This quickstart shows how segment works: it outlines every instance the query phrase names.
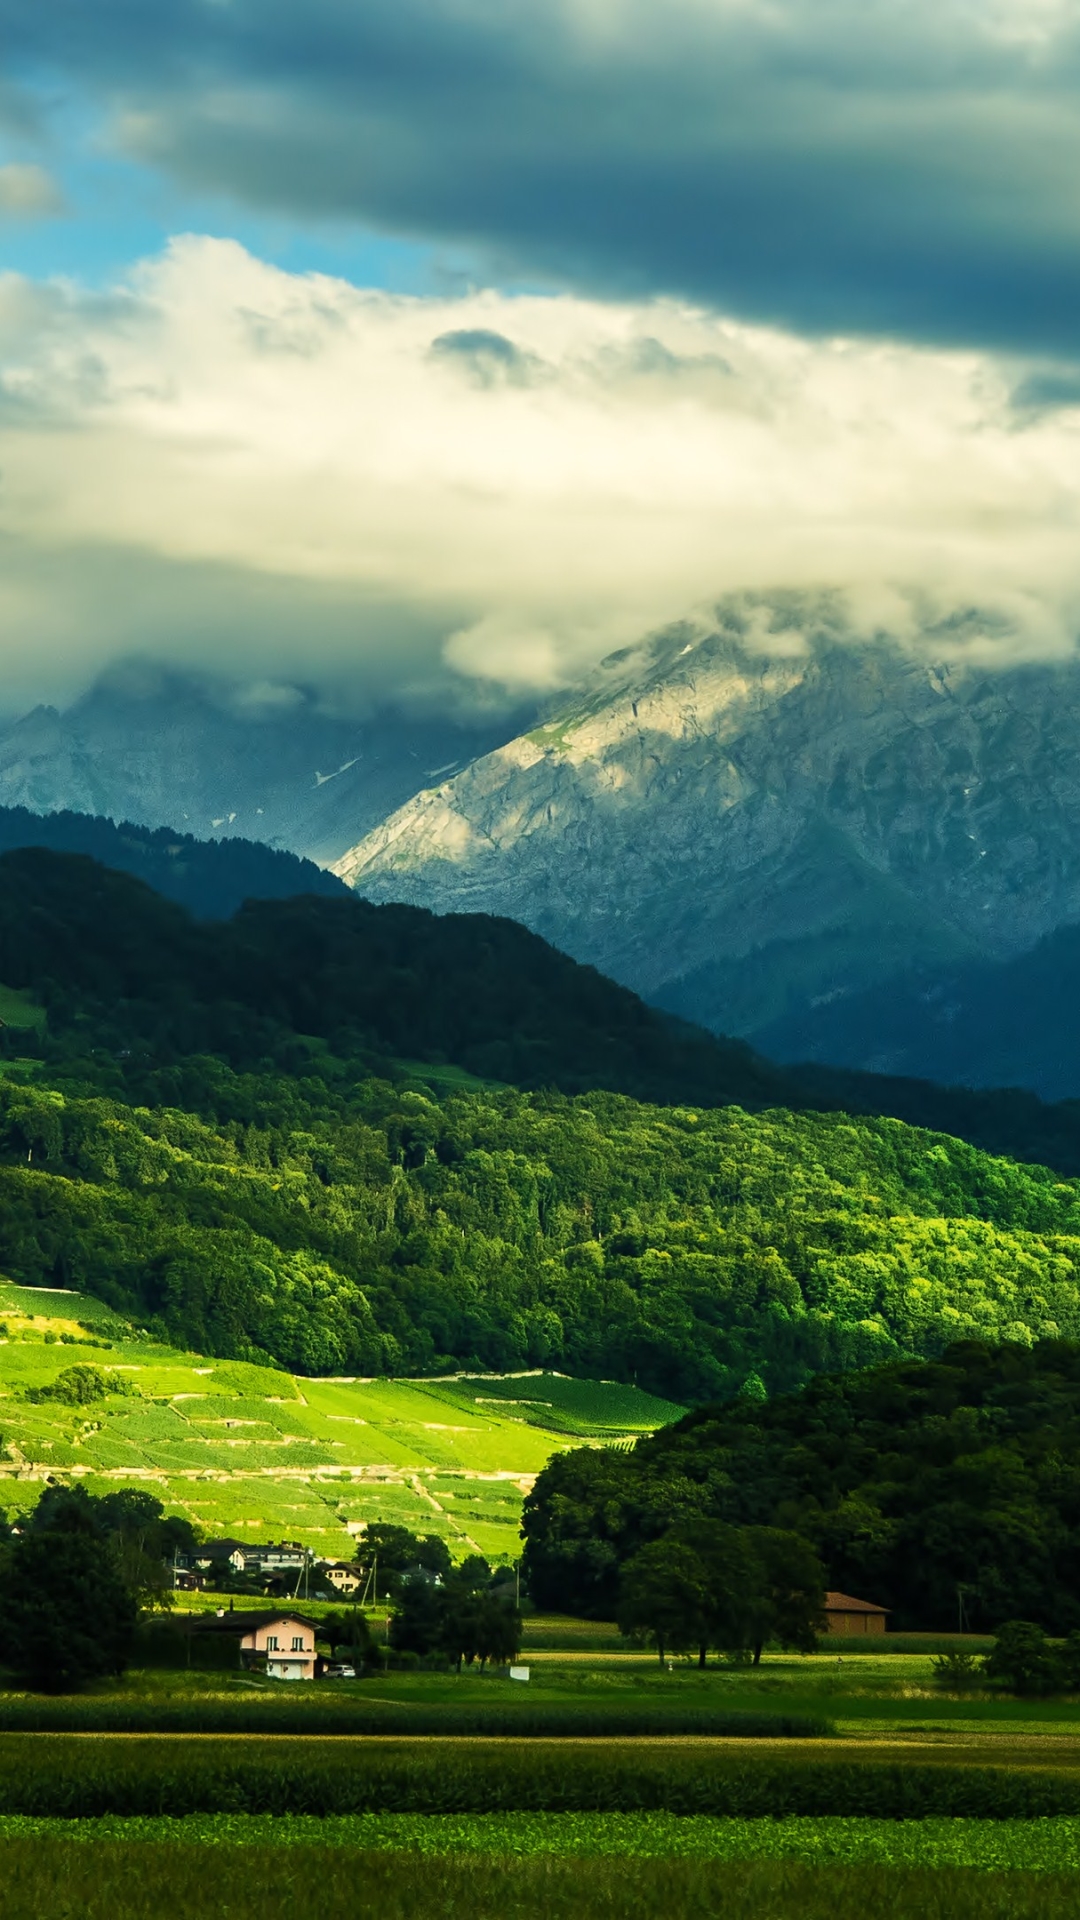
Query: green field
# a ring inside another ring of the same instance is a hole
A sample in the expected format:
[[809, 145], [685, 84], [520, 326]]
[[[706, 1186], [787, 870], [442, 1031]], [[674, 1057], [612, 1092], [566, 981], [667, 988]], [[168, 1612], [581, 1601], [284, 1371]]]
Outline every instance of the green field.
[[[326, 1556], [347, 1556], [364, 1523], [390, 1520], [444, 1536], [454, 1553], [480, 1552], [493, 1561], [516, 1559], [522, 1498], [553, 1451], [584, 1441], [623, 1444], [679, 1415], [681, 1409], [635, 1389], [548, 1374], [427, 1380], [306, 1379], [267, 1367], [176, 1352], [132, 1328], [91, 1296], [0, 1284], [0, 1504], [17, 1511], [33, 1505], [48, 1475], [69, 1476], [98, 1493], [120, 1484], [143, 1484], [210, 1534], [298, 1539]], [[90, 1364], [135, 1389], [80, 1408], [26, 1402], [23, 1391], [50, 1384], [72, 1364]]]
[[15, 1029], [39, 1031], [44, 1029], [46, 1018], [45, 1011], [35, 1000], [33, 995], [27, 990], [9, 988], [0, 982], [0, 1023], [7, 1027]]
[[753, 1820], [649, 1813], [430, 1815], [383, 1813], [320, 1817], [221, 1814], [149, 1817], [101, 1816], [91, 1820], [0, 1816], [0, 1842], [28, 1836], [53, 1843], [61, 1839], [129, 1844], [168, 1840], [219, 1846], [329, 1847], [442, 1855], [459, 1853], [577, 1857], [676, 1858], [722, 1861], [791, 1860], [826, 1863], [975, 1868], [981, 1871], [1072, 1872], [1080, 1871], [1080, 1819], [1064, 1816], [1024, 1820], [934, 1819], [890, 1821], [834, 1816]]
[[42, 1844], [30, 1835], [0, 1842], [6, 1920], [155, 1920], [173, 1911], [230, 1916], [230, 1920], [291, 1920], [311, 1910], [331, 1920], [430, 1920], [721, 1920], [904, 1920], [1072, 1920], [1076, 1912], [1075, 1875], [841, 1864], [822, 1867], [799, 1861], [636, 1860], [631, 1874], [620, 1859], [411, 1854], [324, 1847], [314, 1859], [309, 1848], [217, 1847], [200, 1842], [161, 1840], [124, 1848], [107, 1841]]
[[[0, 1859], [5, 1919], [147, 1920], [175, 1907], [281, 1920], [307, 1908], [315, 1885], [322, 1914], [416, 1920], [431, 1913], [488, 1920], [846, 1920], [1067, 1920], [1080, 1904], [1080, 1702], [947, 1697], [935, 1688], [930, 1653], [766, 1655], [760, 1671], [679, 1663], [670, 1671], [641, 1656], [595, 1652], [580, 1664], [554, 1651], [524, 1689], [494, 1674], [392, 1673], [363, 1682], [290, 1689], [251, 1676], [137, 1672], [69, 1701], [0, 1693]], [[680, 1738], [685, 1707], [773, 1710], [826, 1706], [838, 1730], [832, 1738]], [[461, 1738], [463, 1713], [488, 1710], [506, 1721], [497, 1737]], [[526, 1722], [551, 1710], [563, 1716], [562, 1738], [544, 1738]], [[109, 1711], [131, 1710], [135, 1737], [109, 1737]], [[9, 1731], [20, 1710], [40, 1714], [41, 1732]], [[642, 1708], [655, 1709], [653, 1738], [639, 1737]], [[595, 1737], [566, 1739], [577, 1713]], [[381, 1715], [389, 1738], [349, 1738], [378, 1730]], [[189, 1711], [188, 1728], [168, 1718]]]

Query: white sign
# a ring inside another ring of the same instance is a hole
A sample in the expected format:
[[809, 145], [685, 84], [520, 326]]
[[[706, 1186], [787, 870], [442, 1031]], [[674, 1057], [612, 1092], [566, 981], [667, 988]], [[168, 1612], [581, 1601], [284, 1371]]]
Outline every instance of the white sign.
[[509, 1678], [513, 1681], [519, 1681], [528, 1682], [530, 1678], [530, 1668], [527, 1666], [511, 1666], [509, 1670]]

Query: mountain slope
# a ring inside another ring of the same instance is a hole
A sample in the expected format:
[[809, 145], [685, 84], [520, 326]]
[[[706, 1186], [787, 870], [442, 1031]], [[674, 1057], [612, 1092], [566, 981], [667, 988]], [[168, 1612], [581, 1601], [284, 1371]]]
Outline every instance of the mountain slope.
[[1031, 952], [1000, 962], [970, 960], [952, 968], [915, 968], [859, 993], [838, 994], [777, 1020], [759, 1036], [769, 1052], [781, 1059], [818, 1061], [840, 1066], [870, 1067], [881, 1073], [934, 1077], [972, 1087], [1028, 1085], [1048, 1101], [1061, 1100], [1080, 1085], [1080, 1036], [1075, 1013], [1080, 1000], [1080, 926], [1063, 926], [1045, 937]]
[[23, 848], [44, 848], [54, 852], [85, 855], [107, 867], [137, 877], [160, 894], [183, 905], [200, 918], [226, 919], [247, 899], [283, 899], [302, 894], [341, 895], [345, 890], [342, 882], [313, 862], [255, 842], [234, 838], [206, 841], [165, 828], [153, 829], [65, 811], [42, 815], [17, 807], [0, 807], [0, 854]]
[[435, 916], [411, 907], [375, 907], [352, 896], [249, 902], [230, 921], [201, 923], [136, 880], [86, 859], [31, 849], [0, 855], [0, 982], [39, 994], [48, 1009], [52, 1042], [68, 1050], [92, 1043], [128, 1060], [163, 1062], [195, 1052], [216, 1053], [242, 1068], [272, 1059], [296, 1069], [312, 1036], [327, 1042], [338, 1057], [447, 1060], [486, 1078], [573, 1091], [600, 1085], [653, 1098], [765, 1104], [781, 1096], [783, 1078], [742, 1043], [719, 1040], [672, 1022], [621, 987], [558, 953], [523, 927], [486, 916]]
[[435, 774], [459, 767], [513, 734], [523, 718], [511, 715], [471, 721], [386, 708], [360, 718], [327, 710], [314, 691], [296, 686], [246, 687], [136, 661], [115, 666], [71, 709], [37, 708], [0, 732], [0, 803], [44, 814], [71, 810], [206, 836], [232, 832], [325, 862], [335, 857], [366, 827], [373, 826]]
[[978, 956], [1010, 957], [1080, 911], [1080, 665], [1077, 661], [999, 671], [947, 662], [966, 635], [928, 636], [946, 663], [881, 642], [856, 645], [837, 602], [727, 605], [711, 634], [679, 632], [609, 660], [576, 706], [410, 801], [336, 863], [336, 871], [366, 897], [508, 913], [684, 1018], [753, 1038], [827, 994], [860, 990], [909, 966], [947, 967]]

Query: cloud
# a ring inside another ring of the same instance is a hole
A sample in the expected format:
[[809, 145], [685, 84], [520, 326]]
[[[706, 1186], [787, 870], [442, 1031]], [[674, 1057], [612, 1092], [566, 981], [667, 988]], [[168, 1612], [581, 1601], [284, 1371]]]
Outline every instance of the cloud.
[[[496, 682], [515, 692], [568, 679], [614, 648], [731, 590], [842, 585], [866, 629], [933, 623], [957, 607], [979, 610], [974, 644], [1048, 652], [1069, 642], [1080, 580], [1080, 407], [1014, 406], [1042, 364], [895, 345], [813, 340], [738, 323], [669, 301], [598, 303], [575, 297], [478, 293], [452, 299], [398, 297], [265, 265], [231, 242], [187, 237], [104, 293], [0, 279], [0, 614], [6, 703], [132, 650], [266, 680], [359, 675], [382, 690]], [[543, 368], [543, 379], [463, 378], [478, 356], [481, 366]], [[1080, 392], [1078, 368], [1059, 392]]]
[[63, 211], [64, 203], [59, 189], [48, 173], [39, 165], [31, 163], [9, 163], [0, 166], [0, 218], [5, 216], [38, 217], [57, 214]]
[[471, 249], [483, 278], [548, 276], [585, 292], [637, 299], [665, 293], [799, 331], [870, 333], [1070, 354], [1080, 294], [1080, 12], [1070, 0], [664, 0], [363, 0], [161, 0], [141, 8], [125, 0], [0, 1], [0, 29], [13, 73], [56, 76], [105, 118], [110, 139], [187, 187], [300, 218], [355, 221]]

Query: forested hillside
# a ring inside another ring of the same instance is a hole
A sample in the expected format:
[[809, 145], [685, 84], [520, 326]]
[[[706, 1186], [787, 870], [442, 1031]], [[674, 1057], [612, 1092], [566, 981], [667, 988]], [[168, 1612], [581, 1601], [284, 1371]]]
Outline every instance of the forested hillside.
[[251, 901], [227, 923], [200, 923], [137, 881], [85, 859], [29, 850], [0, 855], [0, 982], [33, 991], [47, 1007], [53, 1057], [93, 1049], [97, 1074], [108, 1057], [116, 1063], [117, 1085], [141, 1089], [145, 1069], [210, 1052], [243, 1070], [272, 1063], [294, 1072], [310, 1059], [309, 1038], [325, 1039], [337, 1060], [369, 1066], [398, 1058], [451, 1061], [477, 1075], [528, 1086], [559, 1085], [569, 1092], [601, 1084], [650, 1098], [764, 1103], [782, 1097], [783, 1078], [742, 1043], [718, 1041], [672, 1022], [593, 970], [576, 964], [513, 922], [473, 915], [438, 917], [413, 907], [376, 907], [351, 897]]
[[453, 1064], [486, 1079], [570, 1093], [603, 1087], [651, 1100], [883, 1113], [965, 1138], [989, 1150], [1080, 1174], [1080, 1103], [1049, 1106], [1017, 1090], [972, 1091], [820, 1067], [779, 1069], [743, 1045], [673, 1021], [590, 968], [578, 965], [517, 924], [483, 915], [436, 916], [421, 909], [309, 897], [252, 901], [226, 923], [204, 924], [137, 881], [87, 859], [28, 848], [0, 855], [0, 984], [30, 991], [48, 1010], [48, 1032], [32, 1042], [0, 1033], [0, 1056], [32, 1047], [50, 1061], [92, 1056], [94, 1083], [140, 1104], [158, 1099], [155, 1071], [196, 1054], [215, 1054], [238, 1070], [310, 1068], [312, 1039], [325, 1041], [318, 1070], [327, 1078], [396, 1073], [401, 1059]]
[[193, 1061], [159, 1076], [159, 1105], [144, 1108], [33, 1081], [0, 1085], [0, 1264], [17, 1280], [86, 1289], [176, 1341], [215, 1354], [272, 1357], [296, 1371], [398, 1372], [547, 1365], [594, 1376], [629, 1380], [684, 1402], [793, 1387], [816, 1370], [868, 1365], [894, 1354], [933, 1355], [958, 1334], [1017, 1340], [1080, 1334], [1080, 1187], [887, 1120], [648, 1106], [614, 1095], [567, 1096], [477, 1088], [439, 1099], [433, 1086], [372, 1080], [333, 1090], [316, 1076], [235, 1075], [220, 1063]]
[[280, 899], [301, 894], [342, 895], [345, 885], [314, 862], [249, 839], [230, 837], [206, 840], [165, 827], [155, 828], [65, 810], [42, 815], [13, 805], [0, 808], [0, 854], [27, 847], [85, 856], [135, 877], [202, 918], [228, 918], [247, 898]]
[[681, 1402], [792, 1388], [816, 1371], [867, 1365], [893, 1354], [933, 1355], [959, 1333], [1017, 1340], [1080, 1334], [1080, 1187], [1055, 1175], [892, 1120], [789, 1111], [792, 1086], [745, 1048], [670, 1026], [637, 999], [509, 922], [317, 898], [249, 904], [228, 923], [200, 923], [135, 880], [75, 857], [16, 851], [0, 858], [0, 972], [8, 1025], [0, 1033], [0, 1269], [18, 1281], [83, 1288], [173, 1340], [219, 1356], [268, 1356], [297, 1371], [403, 1372], [540, 1365], [639, 1383]]
[[892, 1628], [985, 1629], [1019, 1616], [1061, 1634], [1080, 1627], [1080, 1559], [1077, 1551], [1080, 1475], [1080, 1345], [1052, 1339], [1035, 1346], [958, 1342], [931, 1364], [906, 1363], [812, 1381], [802, 1392], [768, 1402], [745, 1395], [728, 1407], [705, 1407], [642, 1442], [629, 1455], [577, 1449], [548, 1463], [525, 1507], [526, 1567], [536, 1601], [610, 1617], [622, 1567], [644, 1543], [697, 1518], [794, 1529], [816, 1546], [831, 1586], [890, 1608]]

